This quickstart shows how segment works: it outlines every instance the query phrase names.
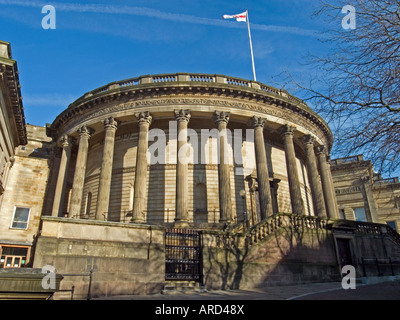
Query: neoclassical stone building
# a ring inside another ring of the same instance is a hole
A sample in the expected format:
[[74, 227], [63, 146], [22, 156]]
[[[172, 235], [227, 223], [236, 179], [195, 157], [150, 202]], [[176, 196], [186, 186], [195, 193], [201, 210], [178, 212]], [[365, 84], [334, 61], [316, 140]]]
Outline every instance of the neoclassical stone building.
[[179, 73], [166, 75], [144, 76], [112, 83], [87, 93], [69, 106], [47, 128], [48, 135], [58, 142], [60, 157], [59, 165], [52, 170], [57, 173], [47, 196], [54, 200], [47, 213], [52, 216], [162, 225], [213, 227], [247, 221], [253, 225], [276, 212], [285, 212], [323, 217], [337, 218], [338, 211], [327, 157], [334, 141], [327, 124], [304, 103], [286, 92], [257, 82], [217, 75]]
[[[362, 202], [343, 197], [342, 189], [353, 191], [354, 182], [365, 183], [364, 173], [351, 176], [352, 167], [341, 166], [342, 160], [330, 161], [329, 155], [333, 142], [332, 134], [327, 124], [304, 103], [284, 90], [279, 90], [257, 82], [220, 75], [179, 73], [160, 75], [148, 75], [111, 83], [87, 93], [70, 105], [47, 128], [25, 125], [26, 141], [15, 149], [15, 161], [0, 209], [1, 249], [0, 268], [53, 266], [62, 279], [61, 290], [75, 289], [75, 297], [154, 293], [183, 281], [193, 281], [211, 289], [232, 289], [339, 280], [343, 265], [354, 265], [358, 276], [376, 275], [375, 265], [367, 264], [372, 258], [381, 260], [381, 274], [400, 273], [400, 236], [388, 225], [373, 223], [373, 209], [368, 209], [372, 218], [366, 222], [348, 220], [350, 209], [362, 208]], [[14, 213], [17, 207], [27, 209], [23, 221]], [[387, 262], [399, 261], [395, 266]]]

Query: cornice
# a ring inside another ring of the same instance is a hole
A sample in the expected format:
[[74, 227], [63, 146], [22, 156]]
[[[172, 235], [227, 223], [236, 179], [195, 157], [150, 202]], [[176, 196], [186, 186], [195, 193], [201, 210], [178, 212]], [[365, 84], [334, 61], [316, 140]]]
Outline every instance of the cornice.
[[21, 88], [19, 80], [17, 65], [16, 61], [10, 59], [6, 59], [2, 58], [0, 61], [0, 77], [2, 80], [6, 89], [5, 95], [9, 98], [6, 101], [6, 106], [9, 110], [8, 112], [10, 116], [12, 115], [11, 119], [16, 131], [17, 135], [17, 145], [23, 145], [27, 144], [27, 136], [25, 119], [23, 107], [22, 103]]
[[180, 82], [152, 83], [139, 84], [132, 86], [118, 86], [114, 84], [108, 85], [109, 90], [99, 90], [100, 88], [86, 94], [74, 102], [55, 119], [49, 130], [60, 134], [63, 130], [97, 117], [115, 112], [146, 107], [151, 111], [151, 107], [157, 106], [180, 105], [203, 105], [242, 109], [258, 112], [279, 117], [288, 120], [296, 116], [296, 120], [300, 120], [299, 126], [308, 123], [317, 127], [324, 134], [330, 149], [333, 143], [333, 138], [330, 128], [323, 119], [300, 100], [285, 93], [280, 94], [278, 89], [274, 92], [269, 92], [252, 87], [246, 87], [224, 83], [179, 81]]

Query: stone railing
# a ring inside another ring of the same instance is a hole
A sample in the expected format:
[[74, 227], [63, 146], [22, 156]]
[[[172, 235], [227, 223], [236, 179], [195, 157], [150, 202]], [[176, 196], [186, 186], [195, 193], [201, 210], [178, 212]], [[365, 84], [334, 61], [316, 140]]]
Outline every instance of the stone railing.
[[400, 246], [400, 235], [388, 225], [375, 223], [344, 220], [330, 220], [326, 218], [321, 218], [313, 216], [298, 215], [292, 214], [277, 214], [267, 218], [263, 221], [242, 232], [236, 232], [229, 230], [219, 233], [216, 240], [218, 247], [232, 248], [236, 246], [253, 245], [268, 238], [271, 235], [275, 235], [282, 228], [289, 228], [296, 231], [309, 230], [324, 230], [335, 228], [339, 228], [343, 227], [356, 233], [360, 233], [378, 235], [389, 238], [391, 241]]
[[330, 161], [331, 165], [337, 166], [338, 165], [353, 163], [357, 163], [363, 161], [364, 161], [363, 156], [364, 155], [355, 155], [357, 156], [353, 156], [342, 158], [334, 159]]
[[327, 219], [322, 219], [317, 217], [289, 214], [277, 214], [267, 218], [265, 220], [241, 233], [229, 231], [218, 235], [217, 240], [217, 245], [221, 247], [231, 247], [238, 244], [245, 245], [252, 245], [264, 240], [271, 235], [275, 235], [278, 230], [282, 228], [290, 228], [296, 230], [300, 230], [309, 229], [314, 230], [325, 229], [328, 221]]
[[145, 75], [120, 81], [113, 82], [86, 93], [83, 97], [77, 100], [78, 101], [82, 99], [91, 97], [95, 95], [100, 94], [117, 89], [132, 87], [148, 84], [167, 83], [181, 82], [204, 83], [217, 83], [244, 88], [251, 88], [282, 97], [291, 103], [301, 105], [309, 110], [309, 107], [300, 99], [291, 95], [285, 90], [280, 90], [256, 81], [232, 77], [228, 77], [223, 75], [217, 75], [194, 73], [178, 73], [174, 74]]
[[390, 178], [375, 180], [374, 183], [376, 185], [385, 185], [399, 183], [399, 178], [397, 177], [393, 177], [395, 178]]
[[292, 228], [296, 230], [307, 229], [317, 230], [318, 229], [325, 229], [328, 221], [327, 219], [322, 219], [318, 217], [290, 214], [278, 214], [268, 218], [260, 223], [252, 227], [245, 235], [247, 244], [251, 245], [260, 241], [266, 238], [270, 235], [275, 233], [279, 228], [286, 227]]
[[367, 222], [353, 221], [346, 221], [346, 223], [348, 223], [352, 224], [355, 228], [356, 232], [363, 233], [374, 234], [388, 237], [388, 238], [396, 244], [400, 246], [400, 234], [399, 234], [393, 229], [388, 225], [384, 224], [371, 223]]

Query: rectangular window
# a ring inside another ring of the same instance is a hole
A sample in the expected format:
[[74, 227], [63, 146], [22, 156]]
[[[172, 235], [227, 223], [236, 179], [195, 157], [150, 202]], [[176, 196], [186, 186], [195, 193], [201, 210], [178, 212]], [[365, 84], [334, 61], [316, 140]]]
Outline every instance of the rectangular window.
[[0, 255], [0, 268], [17, 268], [24, 267], [27, 262], [28, 252], [29, 254], [29, 248], [27, 247], [20, 247], [2, 246], [0, 249], [1, 254]]
[[365, 211], [365, 209], [363, 208], [355, 208], [353, 209], [354, 213], [354, 216], [356, 221], [368, 222], [367, 221]]
[[345, 220], [346, 219], [345, 216], [345, 210], [343, 209], [339, 209], [339, 215], [340, 219]]
[[11, 228], [22, 229], [27, 229], [28, 225], [29, 216], [30, 212], [30, 208], [15, 207], [14, 210], [13, 220], [12, 221]]

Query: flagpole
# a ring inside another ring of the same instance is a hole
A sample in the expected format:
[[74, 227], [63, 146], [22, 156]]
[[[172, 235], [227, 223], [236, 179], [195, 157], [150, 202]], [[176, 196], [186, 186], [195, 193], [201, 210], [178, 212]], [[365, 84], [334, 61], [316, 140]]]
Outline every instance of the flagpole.
[[251, 37], [250, 28], [249, 19], [248, 10], [246, 9], [247, 24], [248, 30], [249, 39], [251, 55], [252, 62], [253, 74], [254, 81], [257, 81], [256, 78], [255, 66], [254, 61], [253, 51]]

